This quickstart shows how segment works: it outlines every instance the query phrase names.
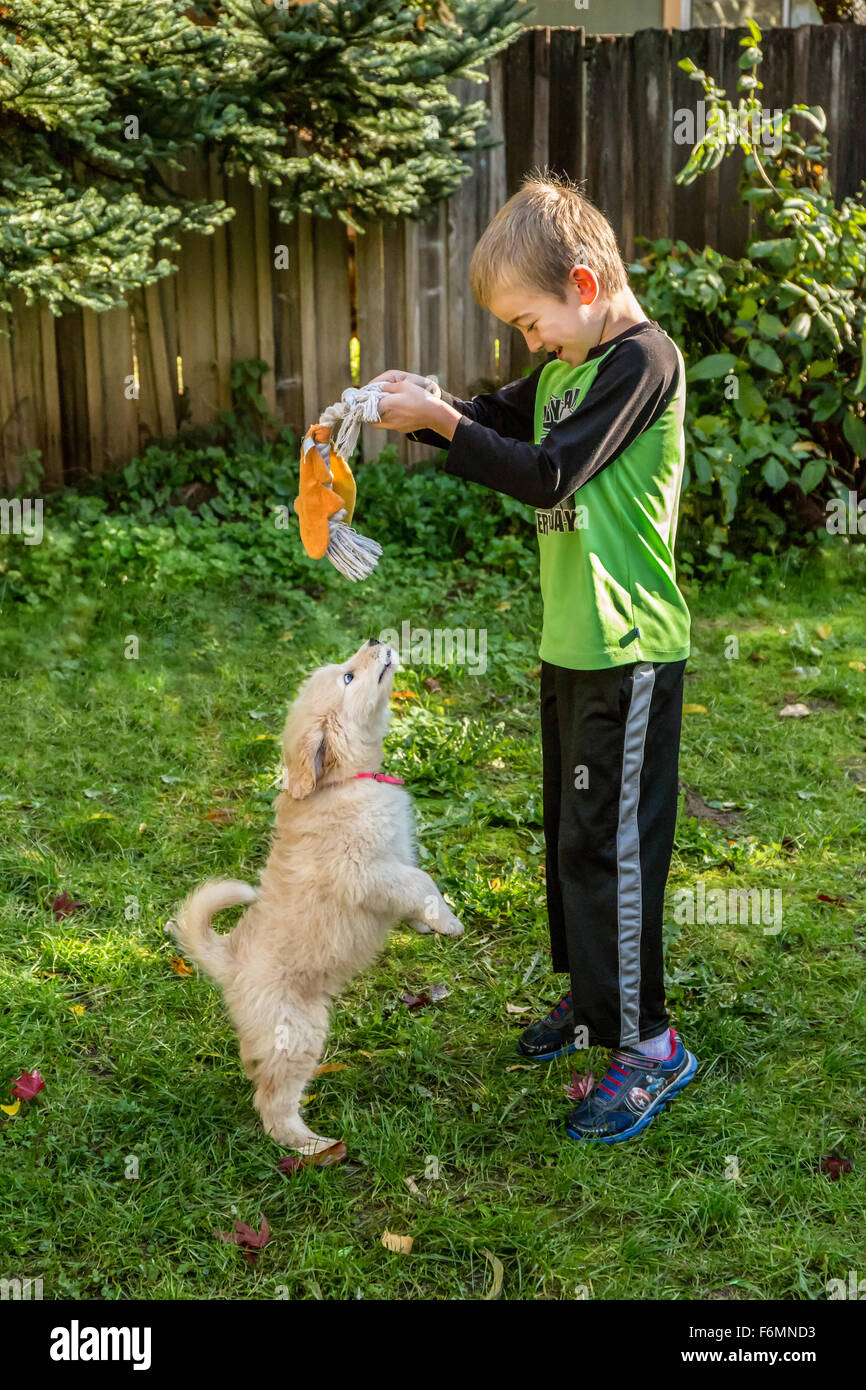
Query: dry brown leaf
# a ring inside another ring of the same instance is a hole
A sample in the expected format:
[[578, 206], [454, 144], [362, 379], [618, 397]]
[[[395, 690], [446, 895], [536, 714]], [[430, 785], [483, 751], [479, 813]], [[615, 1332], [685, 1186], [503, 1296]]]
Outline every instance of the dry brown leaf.
[[316, 1068], [314, 1075], [323, 1075], [341, 1071], [349, 1068], [349, 1064], [338, 1062], [323, 1064]]
[[195, 972], [190, 968], [181, 957], [173, 957], [171, 963], [171, 968], [174, 973], [179, 976], [190, 976]]
[[414, 1242], [413, 1237], [400, 1235], [386, 1230], [382, 1235], [381, 1242], [384, 1247], [396, 1253], [407, 1254], [411, 1253]]
[[779, 717], [789, 717], [798, 718], [805, 717], [811, 714], [811, 711], [804, 703], [786, 704], [779, 712]]

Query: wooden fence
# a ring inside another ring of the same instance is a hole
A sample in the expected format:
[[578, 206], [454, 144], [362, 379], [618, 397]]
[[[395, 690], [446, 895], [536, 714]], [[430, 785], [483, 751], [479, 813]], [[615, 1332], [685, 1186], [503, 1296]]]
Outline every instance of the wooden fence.
[[[689, 152], [673, 139], [675, 111], [694, 108], [702, 92], [676, 65], [688, 55], [733, 91], [743, 30], [646, 30], [629, 37], [587, 38], [582, 29], [530, 28], [488, 66], [485, 88], [460, 80], [453, 88], [466, 101], [485, 95], [490, 111], [489, 138], [499, 143], [466, 156], [472, 175], [427, 218], [370, 226], [352, 245], [342, 222], [303, 215], [284, 225], [269, 205], [267, 190], [221, 174], [214, 160], [189, 169], [177, 186], [184, 192], [225, 199], [236, 211], [232, 221], [209, 236], [184, 236], [176, 274], [130, 297], [129, 308], [99, 314], [86, 310], [55, 316], [17, 296], [14, 315], [1, 316], [12, 337], [0, 339], [0, 488], [15, 489], [34, 450], [41, 450], [45, 490], [123, 465], [153, 438], [169, 437], [189, 425], [211, 423], [220, 409], [229, 408], [231, 360], [258, 357], [270, 364], [263, 391], [271, 414], [300, 433], [350, 382], [350, 333], [358, 331], [361, 382], [392, 365], [434, 374], [461, 397], [516, 378], [530, 360], [523, 338], [474, 304], [467, 279], [470, 254], [485, 225], [533, 166], [548, 165], [585, 181], [588, 193], [613, 222], [626, 260], [633, 257], [635, 236], [673, 236], [738, 255], [745, 247], [749, 221], [736, 196], [739, 155], [685, 189], [673, 183]], [[858, 134], [858, 101], [866, 75], [866, 29], [852, 24], [770, 31], [765, 35], [762, 104], [771, 109], [799, 100], [825, 107], [833, 157], [831, 171], [838, 194], [855, 192], [866, 175], [866, 144]], [[368, 458], [390, 437], [366, 427], [362, 445]], [[401, 458], [418, 459], [431, 451], [400, 439]]]

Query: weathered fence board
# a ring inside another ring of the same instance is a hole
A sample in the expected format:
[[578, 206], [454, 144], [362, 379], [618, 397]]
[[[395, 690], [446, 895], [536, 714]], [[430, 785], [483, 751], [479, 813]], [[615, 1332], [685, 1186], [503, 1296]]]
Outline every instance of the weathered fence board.
[[[740, 152], [686, 189], [673, 183], [690, 152], [673, 139], [675, 112], [696, 108], [703, 92], [677, 65], [687, 55], [734, 92], [743, 30], [643, 30], [631, 36], [588, 38], [582, 28], [528, 28], [485, 69], [489, 80], [481, 87], [462, 79], [452, 88], [462, 102], [486, 100], [490, 126], [464, 160], [471, 172], [456, 191], [422, 219], [372, 226], [352, 239], [341, 221], [300, 215], [290, 224], [281, 223], [265, 189], [222, 174], [215, 159], [163, 175], [181, 193], [227, 201], [235, 216], [210, 236], [179, 237], [178, 273], [130, 296], [129, 308], [101, 315], [82, 310], [57, 318], [15, 296], [13, 316], [0, 315], [12, 338], [0, 338], [0, 488], [10, 490], [20, 482], [23, 454], [41, 449], [45, 488], [120, 466], [154, 438], [171, 437], [180, 426], [210, 423], [231, 403], [231, 361], [257, 356], [270, 365], [261, 385], [269, 412], [300, 433], [350, 382], [350, 334], [357, 327], [362, 382], [393, 366], [434, 375], [455, 394], [465, 396], [515, 378], [531, 363], [522, 335], [475, 305], [467, 279], [472, 250], [488, 221], [534, 167], [548, 166], [579, 180], [614, 225], [626, 260], [634, 259], [637, 237], [676, 237], [737, 256], [747, 245], [751, 214], [737, 199]], [[832, 152], [831, 174], [838, 194], [855, 193], [866, 174], [866, 146], [859, 129], [858, 98], [866, 82], [866, 28], [853, 24], [770, 30], [764, 37], [762, 104], [771, 109], [800, 101], [825, 107]], [[377, 453], [388, 436], [366, 427], [361, 438], [364, 457]], [[431, 452], [400, 438], [398, 456], [411, 461]], [[138, 400], [123, 389], [134, 371], [138, 375]]]

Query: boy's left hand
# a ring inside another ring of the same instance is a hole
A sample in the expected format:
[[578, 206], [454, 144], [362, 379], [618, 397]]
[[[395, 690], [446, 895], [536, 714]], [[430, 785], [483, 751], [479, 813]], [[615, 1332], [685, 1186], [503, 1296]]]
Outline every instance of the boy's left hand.
[[379, 407], [380, 423], [371, 422], [373, 428], [394, 430], [404, 433], [433, 427], [436, 398], [407, 378], [397, 382], [380, 379], [377, 384], [382, 388], [384, 394]]

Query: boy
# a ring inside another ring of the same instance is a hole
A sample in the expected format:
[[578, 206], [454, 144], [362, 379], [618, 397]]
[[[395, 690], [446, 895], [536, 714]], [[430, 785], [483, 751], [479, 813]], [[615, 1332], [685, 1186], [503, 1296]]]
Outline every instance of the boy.
[[556, 353], [528, 376], [470, 401], [430, 397], [420, 376], [393, 370], [376, 379], [383, 388], [379, 426], [449, 450], [445, 470], [535, 507], [544, 615], [540, 654], [546, 885], [553, 969], [570, 975], [571, 988], [547, 1016], [524, 1031], [517, 1047], [525, 1057], [543, 1061], [595, 1044], [614, 1048], [607, 1073], [567, 1119], [571, 1138], [619, 1142], [639, 1133], [694, 1075], [698, 1064], [668, 1025], [663, 978], [662, 919], [678, 802], [678, 760], [685, 661], [689, 652], [689, 610], [676, 584], [673, 554], [684, 457], [683, 425], [685, 372], [680, 350], [639, 308], [609, 222], [569, 181], [545, 174], [528, 179], [488, 225], [473, 253], [469, 274], [475, 299], [503, 321], [521, 328], [530, 351]]

